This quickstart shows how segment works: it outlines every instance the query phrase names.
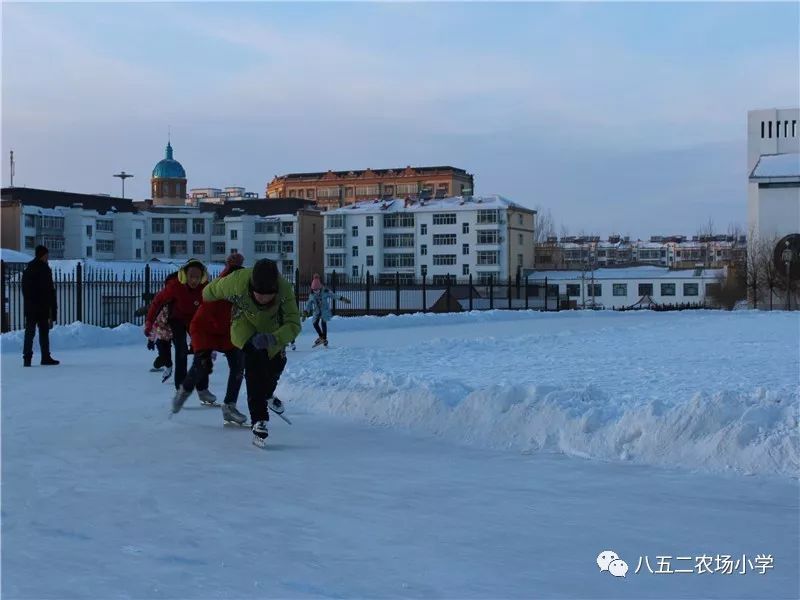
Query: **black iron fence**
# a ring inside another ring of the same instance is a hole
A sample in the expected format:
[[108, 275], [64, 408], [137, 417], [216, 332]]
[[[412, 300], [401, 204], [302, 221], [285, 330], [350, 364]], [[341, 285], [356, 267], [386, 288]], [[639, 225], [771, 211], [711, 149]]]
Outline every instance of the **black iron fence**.
[[[456, 312], [472, 310], [510, 309], [559, 310], [558, 286], [543, 280], [513, 278], [504, 280], [448, 277], [416, 278], [401, 274], [374, 276], [368, 274], [359, 278], [346, 277], [334, 272], [328, 275], [326, 284], [331, 291], [350, 300], [349, 304], [339, 301], [333, 301], [333, 313], [344, 316], [398, 314], [420, 312]], [[164, 278], [171, 271], [145, 265], [141, 270], [121, 271], [94, 267], [88, 272], [79, 261], [73, 270], [52, 269], [58, 304], [57, 324], [68, 324], [78, 321], [102, 327], [115, 327], [124, 323], [143, 324], [144, 317], [135, 314], [138, 309], [148, 304], [163, 285]], [[24, 309], [21, 281], [26, 264], [0, 261], [0, 290], [2, 294], [2, 332], [24, 328]], [[311, 275], [302, 275], [296, 270], [293, 283], [301, 310], [309, 296]]]

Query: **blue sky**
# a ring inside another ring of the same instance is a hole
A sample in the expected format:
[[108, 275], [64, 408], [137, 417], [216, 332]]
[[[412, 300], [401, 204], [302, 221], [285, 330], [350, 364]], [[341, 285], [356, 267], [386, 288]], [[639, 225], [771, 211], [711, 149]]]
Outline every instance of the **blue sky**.
[[261, 193], [272, 176], [286, 172], [444, 164], [463, 167], [475, 175], [477, 193], [500, 193], [524, 204], [551, 210], [557, 225], [573, 233], [622, 234], [694, 233], [711, 218], [721, 231], [733, 222], [746, 223], [746, 110], [800, 105], [800, 12], [796, 3], [603, 3], [440, 3], [252, 3], [4, 4], [2, 8], [2, 112], [3, 186], [8, 184], [8, 149], [16, 151], [16, 185], [94, 193], [119, 193], [119, 181], [111, 175], [123, 169], [137, 176], [126, 182], [126, 193], [138, 199], [148, 197], [150, 170], [162, 156], [169, 126], [177, 159], [186, 167], [190, 187], [240, 185]]

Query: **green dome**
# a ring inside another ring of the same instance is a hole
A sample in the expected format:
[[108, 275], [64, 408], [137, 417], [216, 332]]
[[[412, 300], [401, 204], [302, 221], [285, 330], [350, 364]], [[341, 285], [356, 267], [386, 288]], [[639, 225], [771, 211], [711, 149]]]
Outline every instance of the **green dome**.
[[173, 159], [173, 150], [169, 141], [166, 148], [165, 158], [157, 163], [152, 173], [152, 177], [155, 178], [186, 179], [185, 170], [179, 162]]

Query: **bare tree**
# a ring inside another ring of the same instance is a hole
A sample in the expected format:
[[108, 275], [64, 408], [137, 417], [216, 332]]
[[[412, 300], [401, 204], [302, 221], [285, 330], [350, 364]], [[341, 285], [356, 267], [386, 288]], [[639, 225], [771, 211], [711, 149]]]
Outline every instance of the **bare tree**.
[[743, 268], [745, 275], [746, 286], [750, 293], [753, 308], [758, 309], [758, 292], [762, 279], [762, 272], [761, 245], [759, 237], [754, 228], [751, 227], [750, 234], [748, 237], [748, 245]]
[[758, 258], [760, 263], [761, 285], [769, 290], [769, 305], [771, 311], [773, 309], [774, 289], [782, 287], [782, 274], [773, 261], [773, 251], [778, 241], [776, 236], [771, 238], [763, 238], [759, 240]]
[[536, 217], [536, 221], [534, 229], [534, 244], [542, 244], [547, 242], [548, 238], [556, 235], [555, 230], [555, 223], [550, 209], [544, 210], [538, 205], [534, 208], [537, 212]]

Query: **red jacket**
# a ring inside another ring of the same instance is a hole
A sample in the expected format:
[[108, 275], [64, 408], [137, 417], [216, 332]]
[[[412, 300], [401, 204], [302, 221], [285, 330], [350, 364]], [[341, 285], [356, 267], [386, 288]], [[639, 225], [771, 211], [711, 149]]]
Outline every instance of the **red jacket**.
[[176, 320], [188, 327], [200, 305], [202, 301], [202, 292], [207, 282], [207, 274], [204, 272], [201, 282], [196, 288], [192, 289], [185, 283], [185, 273], [183, 267], [179, 272], [178, 277], [169, 280], [164, 287], [155, 297], [148, 310], [145, 325], [145, 331], [148, 332], [151, 328], [163, 306], [170, 304], [170, 320]]
[[[190, 332], [192, 347], [195, 352], [199, 351], [214, 350], [225, 352], [235, 349], [230, 339], [231, 317], [232, 303], [223, 300], [208, 302], [203, 302], [197, 311], [190, 325]], [[218, 277], [223, 277], [230, 273], [230, 269], [226, 268]]]

